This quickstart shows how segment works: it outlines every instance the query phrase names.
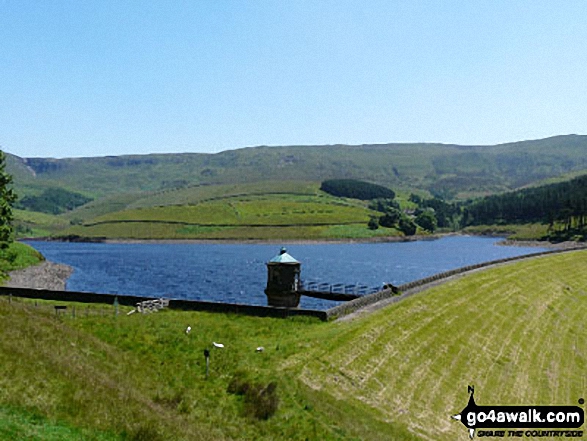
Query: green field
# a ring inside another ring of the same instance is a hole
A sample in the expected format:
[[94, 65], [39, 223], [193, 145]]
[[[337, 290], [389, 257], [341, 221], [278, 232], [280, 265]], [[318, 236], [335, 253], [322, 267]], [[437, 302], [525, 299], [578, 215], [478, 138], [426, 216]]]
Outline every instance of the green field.
[[[151, 315], [114, 315], [113, 308], [78, 305], [78, 315], [58, 318], [46, 303], [0, 301], [0, 439], [35, 430], [38, 439], [145, 439], [155, 440], [232, 439], [295, 439], [467, 440], [466, 428], [449, 417], [467, 405], [467, 385], [475, 385], [477, 404], [522, 405], [575, 405], [587, 392], [587, 336], [583, 324], [587, 309], [587, 251], [580, 251], [532, 259], [471, 273], [370, 314], [344, 321], [324, 323], [309, 319], [271, 319], [219, 314], [165, 311]], [[251, 417], [251, 402], [226, 390], [234, 379], [264, 386], [276, 381], [279, 400], [277, 413], [265, 421]], [[209, 379], [205, 378], [204, 348], [212, 349]], [[225, 349], [212, 348], [212, 341], [223, 342]], [[189, 336], [184, 332], [187, 325], [193, 326]], [[49, 438], [51, 432], [62, 433], [59, 437]]]
[[[17, 237], [70, 236], [119, 239], [227, 239], [231, 240], [354, 239], [400, 235], [396, 230], [371, 231], [362, 227], [374, 213], [366, 209], [366, 205], [329, 196], [319, 190], [322, 182], [333, 179], [355, 179], [383, 185], [396, 192], [403, 210], [416, 208], [408, 199], [412, 192], [426, 199], [435, 196], [451, 201], [463, 202], [470, 198], [499, 193], [547, 182], [555, 182], [584, 174], [587, 169], [587, 136], [568, 135], [492, 146], [467, 146], [440, 144], [406, 144], [256, 147], [225, 151], [215, 154], [161, 154], [90, 158], [21, 158], [7, 154], [7, 171], [13, 175], [15, 189], [21, 200], [21, 208], [58, 212], [83, 197], [92, 198], [91, 202], [58, 216], [49, 217], [16, 210]], [[541, 237], [535, 228], [516, 227], [517, 239]], [[129, 220], [140, 225], [125, 225]]]
[[462, 232], [468, 234], [500, 236], [506, 236], [510, 239], [524, 241], [538, 241], [548, 234], [548, 226], [543, 224], [534, 223], [532, 224], [519, 224], [497, 225], [488, 225], [470, 226], [463, 229]]
[[13, 209], [15, 229], [19, 237], [43, 237], [48, 236], [60, 230], [68, 227], [70, 223], [67, 219], [62, 216], [23, 210]]
[[[130, 208], [97, 216], [59, 231], [60, 236], [74, 235], [91, 238], [101, 237], [123, 239], [187, 239], [252, 240], [320, 239], [363, 238], [400, 235], [396, 230], [383, 228], [373, 231], [367, 228], [369, 216], [378, 214], [366, 208], [366, 204], [361, 201], [333, 197], [318, 191], [316, 184], [292, 185], [272, 185], [274, 192], [268, 192], [268, 184], [263, 185], [235, 187], [231, 190], [223, 188], [229, 195], [209, 197], [219, 189], [207, 188], [202, 202], [194, 201], [196, 195], [192, 193], [192, 205], [178, 205], [150, 206], [143, 208]], [[169, 199], [174, 202], [185, 201], [186, 191], [181, 191], [182, 197], [175, 195]], [[144, 198], [143, 203], [153, 204], [157, 199]], [[299, 192], [287, 193], [295, 190]]]
[[226, 198], [220, 201], [206, 202], [195, 205], [171, 206], [127, 210], [98, 217], [85, 223], [90, 226], [94, 224], [137, 221], [175, 222], [188, 224], [234, 226], [240, 225], [251, 226], [259, 226], [321, 224], [338, 224], [368, 222], [368, 212], [365, 208], [337, 201], [332, 198], [327, 201], [320, 201], [318, 197], [288, 195], [287, 198], [283, 196], [252, 196], [244, 198]]
[[[270, 181], [249, 184], [231, 185], [209, 185], [142, 193], [113, 195], [89, 203], [72, 211], [59, 215], [54, 215], [14, 209], [17, 237], [42, 237], [46, 236], [94, 238], [155, 240], [160, 239], [182, 240], [189, 239], [218, 240], [287, 240], [308, 239], [321, 240], [389, 237], [401, 235], [396, 229], [381, 228], [373, 231], [368, 229], [367, 224], [370, 217], [380, 215], [367, 208], [367, 202], [335, 197], [320, 191], [318, 182]], [[402, 194], [402, 203], [409, 207], [406, 195]]]

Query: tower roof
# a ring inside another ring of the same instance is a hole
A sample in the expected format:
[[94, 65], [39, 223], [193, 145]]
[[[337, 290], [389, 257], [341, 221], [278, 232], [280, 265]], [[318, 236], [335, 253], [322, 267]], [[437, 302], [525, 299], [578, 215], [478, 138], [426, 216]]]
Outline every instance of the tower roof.
[[282, 247], [280, 253], [271, 259], [268, 263], [273, 264], [300, 264], [300, 262], [298, 261], [289, 254], [287, 252], [285, 247]]

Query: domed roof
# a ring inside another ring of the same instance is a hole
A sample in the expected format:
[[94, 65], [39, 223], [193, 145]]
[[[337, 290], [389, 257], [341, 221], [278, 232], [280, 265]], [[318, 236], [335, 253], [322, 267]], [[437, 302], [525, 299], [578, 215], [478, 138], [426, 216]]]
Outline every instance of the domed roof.
[[287, 252], [286, 248], [282, 246], [280, 253], [276, 256], [271, 259], [268, 263], [271, 264], [300, 264], [300, 262], [298, 261], [289, 254]]

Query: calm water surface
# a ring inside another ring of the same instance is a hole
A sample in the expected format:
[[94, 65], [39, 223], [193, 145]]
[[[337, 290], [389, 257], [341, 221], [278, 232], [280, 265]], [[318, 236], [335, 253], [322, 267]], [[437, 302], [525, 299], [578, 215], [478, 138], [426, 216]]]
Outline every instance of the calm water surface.
[[[28, 242], [52, 261], [71, 265], [75, 269], [67, 285], [68, 290], [158, 297], [165, 296], [172, 298], [266, 305], [264, 291], [267, 276], [265, 263], [279, 252], [279, 245], [241, 244], [104, 244], [41, 242]], [[499, 239], [467, 236], [453, 236], [436, 240], [398, 243], [330, 244], [294, 244], [287, 246], [288, 252], [302, 263], [302, 279], [323, 282], [380, 286], [384, 283], [401, 284], [462, 266], [542, 251], [544, 248], [497, 246]], [[302, 297], [301, 308], [326, 309], [337, 303]]]

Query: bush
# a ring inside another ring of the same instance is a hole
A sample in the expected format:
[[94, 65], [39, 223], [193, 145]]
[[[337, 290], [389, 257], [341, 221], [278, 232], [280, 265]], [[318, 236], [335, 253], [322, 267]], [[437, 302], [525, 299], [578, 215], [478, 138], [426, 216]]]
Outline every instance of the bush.
[[129, 431], [123, 432], [122, 437], [125, 441], [162, 441], [165, 439], [158, 428], [156, 426], [154, 422], [150, 421], [146, 421], [138, 424]]
[[430, 232], [434, 232], [437, 226], [437, 220], [433, 212], [429, 210], [426, 210], [418, 214], [415, 221], [417, 225]]
[[279, 399], [276, 392], [277, 386], [276, 382], [271, 382], [265, 387], [259, 384], [253, 385], [252, 387], [248, 388], [245, 394], [245, 413], [248, 415], [260, 420], [266, 420], [276, 413], [279, 403]]
[[279, 399], [277, 393], [277, 382], [270, 382], [265, 386], [261, 383], [256, 383], [247, 378], [246, 374], [238, 371], [229, 384], [227, 390], [228, 393], [244, 396], [244, 411], [245, 415], [261, 420], [266, 420], [276, 413], [279, 405]]
[[402, 217], [400, 220], [399, 225], [399, 230], [403, 232], [406, 236], [410, 236], [415, 234], [417, 229], [416, 225], [410, 218], [406, 217]]
[[363, 200], [368, 200], [380, 198], [392, 199], [395, 198], [395, 194], [391, 189], [379, 185], [357, 180], [347, 179], [334, 179], [322, 182], [321, 190], [334, 196], [340, 197], [344, 197]]
[[379, 223], [382, 227], [391, 228], [396, 227], [396, 226], [402, 217], [401, 211], [397, 209], [389, 209], [384, 216], [379, 217]]
[[398, 202], [392, 199], [385, 199], [379, 198], [372, 201], [369, 205], [369, 209], [380, 212], [385, 213], [391, 209], [395, 209], [400, 210], [400, 206]]
[[246, 373], [240, 371], [235, 373], [227, 388], [227, 392], [231, 394], [240, 395], [245, 395], [248, 390], [251, 386], [252, 382], [248, 377]]

